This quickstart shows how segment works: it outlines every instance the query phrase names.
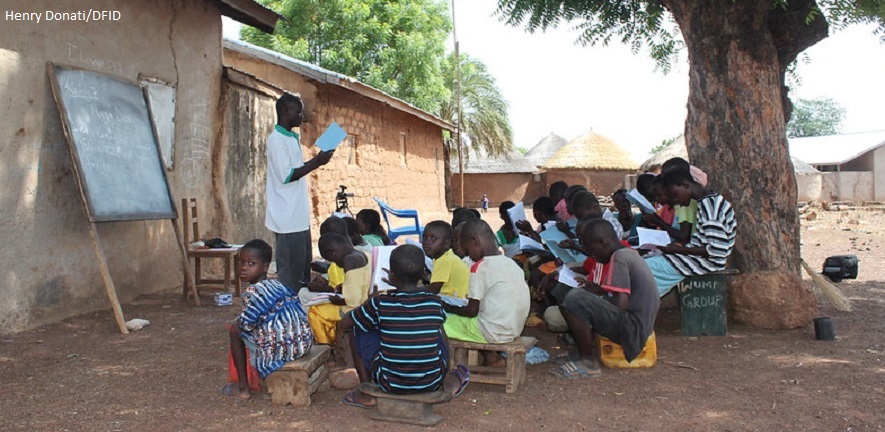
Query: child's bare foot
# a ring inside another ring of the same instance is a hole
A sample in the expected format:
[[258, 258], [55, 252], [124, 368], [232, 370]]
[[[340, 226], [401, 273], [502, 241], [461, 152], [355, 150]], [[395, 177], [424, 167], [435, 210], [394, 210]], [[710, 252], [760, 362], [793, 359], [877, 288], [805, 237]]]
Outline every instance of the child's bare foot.
[[229, 396], [240, 399], [247, 400], [250, 398], [250, 393], [247, 388], [245, 391], [241, 391], [238, 384], [234, 383], [231, 383], [224, 386], [221, 391], [223, 395]]
[[484, 360], [482, 365], [489, 367], [502, 368], [506, 366], [506, 362], [504, 358], [495, 351], [485, 351], [483, 354]]

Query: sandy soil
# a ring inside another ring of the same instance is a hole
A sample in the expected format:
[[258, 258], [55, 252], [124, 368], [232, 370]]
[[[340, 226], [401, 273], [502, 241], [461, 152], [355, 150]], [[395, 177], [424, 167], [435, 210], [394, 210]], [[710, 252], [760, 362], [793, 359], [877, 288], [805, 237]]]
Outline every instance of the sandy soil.
[[[679, 334], [679, 309], [663, 309], [656, 324], [659, 358], [654, 368], [626, 370], [605, 369], [602, 378], [566, 380], [547, 375], [550, 364], [528, 366], [527, 384], [516, 394], [506, 395], [501, 387], [472, 384], [461, 398], [436, 408], [445, 419], [436, 430], [516, 430], [743, 431], [766, 430], [874, 431], [885, 429], [885, 286], [881, 277], [885, 255], [885, 213], [878, 211], [817, 211], [817, 220], [803, 223], [803, 255], [812, 266], [819, 267], [827, 255], [852, 253], [861, 257], [859, 278], [838, 284], [855, 305], [854, 312], [837, 312], [819, 295], [821, 314], [835, 320], [837, 339], [832, 342], [815, 341], [811, 327], [785, 331], [763, 331], [732, 324], [724, 337], [685, 338]], [[143, 298], [124, 306], [127, 318], [145, 318], [153, 324], [127, 336], [118, 334], [109, 311], [85, 315], [23, 333], [0, 336], [0, 419], [3, 430], [42, 431], [131, 431], [216, 430], [387, 431], [414, 430], [418, 427], [368, 421], [367, 411], [342, 405], [343, 389], [316, 394], [309, 408], [273, 407], [264, 390], [249, 401], [237, 401], [219, 394], [227, 375], [227, 336], [223, 327], [237, 312], [236, 307], [190, 306], [173, 294]], [[539, 345], [553, 354], [563, 352], [552, 334], [536, 327], [525, 332], [540, 339]]]

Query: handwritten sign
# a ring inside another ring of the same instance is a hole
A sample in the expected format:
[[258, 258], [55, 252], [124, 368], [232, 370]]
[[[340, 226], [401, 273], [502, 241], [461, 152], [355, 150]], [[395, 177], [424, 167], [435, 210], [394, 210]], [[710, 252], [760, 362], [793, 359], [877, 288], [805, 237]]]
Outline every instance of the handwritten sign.
[[720, 336], [725, 335], [727, 324], [727, 291], [726, 274], [708, 274], [701, 276], [692, 276], [679, 283], [678, 289], [682, 319], [682, 336], [696, 336], [701, 335]]

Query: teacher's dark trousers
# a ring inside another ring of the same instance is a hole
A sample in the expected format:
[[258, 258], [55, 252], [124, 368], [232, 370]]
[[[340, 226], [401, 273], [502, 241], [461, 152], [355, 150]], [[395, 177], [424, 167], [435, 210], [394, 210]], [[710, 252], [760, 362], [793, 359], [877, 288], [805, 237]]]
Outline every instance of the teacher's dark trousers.
[[281, 283], [297, 293], [299, 289], [307, 285], [310, 277], [310, 263], [312, 256], [312, 247], [310, 231], [306, 230], [300, 232], [281, 234], [275, 232], [275, 256], [278, 278]]

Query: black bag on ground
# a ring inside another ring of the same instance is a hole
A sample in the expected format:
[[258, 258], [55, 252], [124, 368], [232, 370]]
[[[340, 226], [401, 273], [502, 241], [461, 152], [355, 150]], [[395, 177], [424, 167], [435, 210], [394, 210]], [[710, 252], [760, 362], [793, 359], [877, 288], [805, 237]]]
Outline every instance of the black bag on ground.
[[823, 266], [823, 270], [822, 274], [828, 277], [834, 282], [839, 282], [843, 279], [856, 279], [858, 272], [858, 264], [859, 260], [856, 255], [837, 255], [826, 258]]

